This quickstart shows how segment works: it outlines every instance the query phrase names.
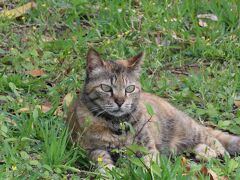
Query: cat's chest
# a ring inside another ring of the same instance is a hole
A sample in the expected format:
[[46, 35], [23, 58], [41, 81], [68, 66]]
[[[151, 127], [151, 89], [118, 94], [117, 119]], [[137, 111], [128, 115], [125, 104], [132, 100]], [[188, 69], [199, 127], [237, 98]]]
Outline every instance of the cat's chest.
[[109, 129], [105, 129], [105, 131], [96, 132], [93, 134], [91, 134], [92, 143], [93, 141], [95, 145], [95, 146], [102, 147], [109, 149], [113, 149], [116, 148], [118, 149], [127, 146], [131, 145], [133, 142], [133, 136], [130, 132], [120, 131], [122, 130], [112, 131], [114, 130], [107, 128]]
[[[141, 136], [141, 133], [137, 133], [139, 129], [140, 130], [139, 132], [143, 132], [146, 127], [141, 129], [138, 125], [138, 123], [134, 124], [131, 128], [133, 130], [127, 129], [129, 130], [122, 130], [119, 125], [121, 123], [115, 124], [109, 124], [113, 122], [107, 121], [99, 117], [97, 118], [93, 116], [90, 114], [82, 113], [79, 107], [79, 111], [77, 111], [78, 121], [79, 125], [81, 126], [81, 130], [80, 134], [82, 135], [81, 139], [81, 143], [84, 148], [89, 149], [94, 149], [98, 148], [103, 149], [121, 149], [132, 144], [137, 143], [138, 137], [136, 136]], [[136, 129], [134, 128], [137, 127], [139, 128]], [[129, 123], [127, 124], [130, 124], [130, 120]], [[140, 120], [140, 118], [137, 119]], [[86, 121], [88, 120], [89, 122]]]

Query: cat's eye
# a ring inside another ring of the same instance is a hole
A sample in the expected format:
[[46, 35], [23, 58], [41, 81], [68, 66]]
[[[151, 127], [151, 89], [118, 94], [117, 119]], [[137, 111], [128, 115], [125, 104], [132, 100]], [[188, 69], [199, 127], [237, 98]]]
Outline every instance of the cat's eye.
[[129, 86], [124, 90], [128, 93], [132, 93], [135, 89], [135, 86], [133, 85], [131, 85]]
[[106, 84], [101, 84], [101, 89], [105, 92], [111, 92], [112, 90], [111, 86], [105, 85]]

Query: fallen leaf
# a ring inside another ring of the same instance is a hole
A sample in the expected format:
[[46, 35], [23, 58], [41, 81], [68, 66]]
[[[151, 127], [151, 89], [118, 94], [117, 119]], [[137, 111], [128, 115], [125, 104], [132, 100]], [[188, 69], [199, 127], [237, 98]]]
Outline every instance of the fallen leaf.
[[44, 71], [43, 71], [39, 69], [35, 69], [35, 70], [28, 71], [27, 73], [33, 76], [34, 77], [38, 77], [43, 75], [44, 73], [45, 75]]
[[210, 169], [209, 168], [208, 172], [210, 176], [210, 179], [213, 180], [218, 180], [218, 176], [215, 172]]
[[182, 156], [181, 161], [182, 166], [184, 166], [186, 170], [184, 174], [182, 175], [187, 175], [190, 171], [191, 167], [190, 169], [190, 164], [189, 163], [185, 157], [183, 157]]
[[208, 176], [208, 170], [206, 166], [202, 166], [201, 170], [200, 171], [202, 174], [206, 176], [207, 174]]
[[198, 17], [196, 18], [203, 19], [209, 19], [213, 21], [218, 21], [218, 17], [214, 14], [200, 14], [196, 16]]
[[74, 96], [72, 93], [68, 93], [64, 98], [63, 100], [63, 104], [67, 104], [66, 105], [68, 108], [71, 104]]
[[49, 111], [52, 107], [51, 103], [46, 103], [42, 105], [37, 105], [36, 107], [40, 109], [41, 111], [45, 113]]
[[31, 9], [36, 7], [36, 3], [34, 2], [30, 2], [26, 4], [21, 6], [14, 9], [9, 10], [5, 10], [0, 13], [0, 17], [12, 18], [16, 18], [22, 16], [24, 14], [25, 14]]
[[240, 108], [240, 100], [235, 100], [234, 103], [235, 106], [239, 108]]
[[45, 105], [42, 105], [40, 106], [42, 111], [45, 112], [47, 112], [53, 107]]
[[17, 113], [28, 112], [30, 111], [29, 107], [24, 107], [22, 108], [21, 108], [16, 111]]
[[201, 19], [200, 19], [198, 23], [199, 25], [199, 26], [203, 27], [207, 27], [208, 25], [206, 22]]
[[[35, 108], [39, 108], [43, 113], [44, 111], [44, 113], [49, 111], [52, 107], [51, 103], [46, 103], [42, 105], [36, 105]], [[15, 112], [20, 113], [27, 112], [28, 113], [33, 110], [32, 109], [31, 107], [31, 109], [28, 107], [24, 107], [19, 109]]]
[[209, 176], [210, 178], [210, 180], [218, 180], [218, 176], [215, 172], [210, 169], [209, 170], [206, 166], [202, 166], [201, 171], [200, 169], [200, 173], [204, 175], [205, 176]]

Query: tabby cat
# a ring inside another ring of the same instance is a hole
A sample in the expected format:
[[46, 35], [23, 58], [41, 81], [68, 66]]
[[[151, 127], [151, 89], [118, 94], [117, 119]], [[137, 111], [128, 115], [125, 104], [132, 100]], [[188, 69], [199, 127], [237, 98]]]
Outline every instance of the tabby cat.
[[[240, 137], [236, 136], [204, 126], [195, 121], [184, 113], [180, 111], [163, 99], [155, 95], [144, 92], [142, 92], [140, 82], [139, 84], [140, 65], [145, 53], [141, 53], [127, 60], [107, 61], [103, 61], [98, 53], [93, 49], [89, 49], [87, 56], [86, 78], [83, 90], [79, 97], [75, 101], [70, 108], [68, 116], [66, 120], [71, 130], [72, 141], [79, 144], [87, 150], [91, 159], [96, 162], [100, 159], [107, 167], [111, 168], [114, 166], [113, 149], [121, 149], [135, 143], [140, 145], [146, 147], [151, 155], [156, 155], [157, 153], [168, 154], [173, 152], [180, 153], [188, 149], [193, 149], [198, 157], [214, 157], [221, 156], [227, 153], [234, 155], [240, 152]], [[146, 107], [146, 104], [150, 105], [154, 112], [153, 116]], [[124, 122], [130, 125], [133, 130], [129, 128], [121, 128]], [[146, 157], [146, 162], [150, 159]]]

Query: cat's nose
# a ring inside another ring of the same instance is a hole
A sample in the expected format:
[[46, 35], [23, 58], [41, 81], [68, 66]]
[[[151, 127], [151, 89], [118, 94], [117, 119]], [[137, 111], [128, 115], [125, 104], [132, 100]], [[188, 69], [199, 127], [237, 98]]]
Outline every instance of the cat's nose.
[[117, 97], [119, 98], [114, 98], [115, 103], [120, 107], [121, 107], [125, 100], [123, 99], [125, 98], [121, 98]]

